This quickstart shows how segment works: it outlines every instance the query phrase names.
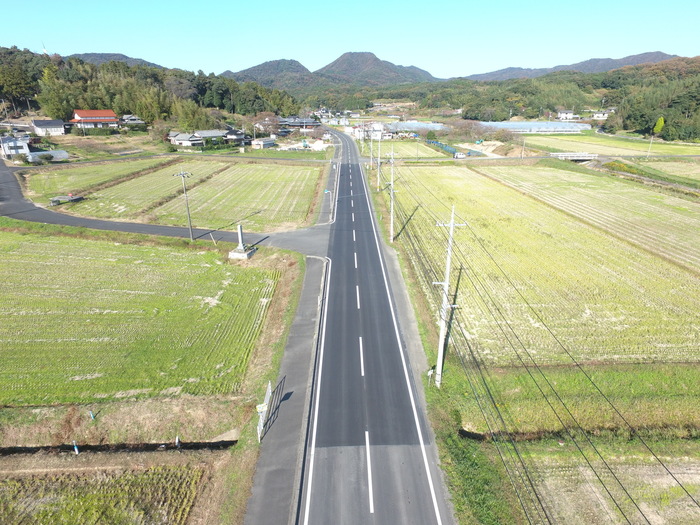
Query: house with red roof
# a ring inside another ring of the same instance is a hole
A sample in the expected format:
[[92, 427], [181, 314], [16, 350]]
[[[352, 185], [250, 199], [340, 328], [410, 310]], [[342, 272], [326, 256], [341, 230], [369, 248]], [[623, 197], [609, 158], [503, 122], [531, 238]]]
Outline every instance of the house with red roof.
[[110, 127], [114, 128], [118, 127], [119, 120], [113, 110], [74, 110], [73, 119], [70, 120], [75, 126], [83, 129], [90, 128], [101, 128]]

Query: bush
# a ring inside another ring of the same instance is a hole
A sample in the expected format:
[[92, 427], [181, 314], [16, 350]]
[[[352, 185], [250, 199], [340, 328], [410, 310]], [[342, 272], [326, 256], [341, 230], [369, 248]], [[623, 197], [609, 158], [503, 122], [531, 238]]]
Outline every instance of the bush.
[[12, 157], [12, 160], [16, 163], [29, 164], [28, 157], [26, 154], [17, 154]]
[[76, 135], [83, 136], [108, 136], [117, 132], [112, 128], [91, 128], [85, 129], [74, 126], [72, 129], [71, 133]]

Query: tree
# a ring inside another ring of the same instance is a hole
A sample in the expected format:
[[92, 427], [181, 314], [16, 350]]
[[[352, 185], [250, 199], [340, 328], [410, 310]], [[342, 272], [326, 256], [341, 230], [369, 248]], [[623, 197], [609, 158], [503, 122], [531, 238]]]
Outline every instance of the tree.
[[270, 135], [279, 131], [279, 120], [277, 116], [272, 112], [265, 111], [257, 114], [253, 119], [254, 126], [264, 134]]
[[657, 120], [652, 130], [650, 141], [649, 149], [647, 153], [647, 159], [648, 159], [651, 149], [653, 139], [654, 135], [661, 133], [664, 127], [665, 122], [664, 121], [664, 117], [662, 116], [657, 119]]
[[14, 64], [10, 66], [0, 66], [0, 91], [5, 97], [9, 98], [15, 111], [17, 111], [16, 100], [26, 99], [28, 104], [29, 97], [35, 93], [35, 84], [29, 76], [19, 64]]
[[77, 102], [80, 89], [77, 85], [60, 80], [57, 75], [58, 69], [55, 65], [51, 64], [44, 69], [41, 80], [39, 81], [40, 89], [37, 99], [43, 111], [50, 117], [54, 119], [61, 119], [66, 120], [70, 118], [74, 109], [78, 108]]

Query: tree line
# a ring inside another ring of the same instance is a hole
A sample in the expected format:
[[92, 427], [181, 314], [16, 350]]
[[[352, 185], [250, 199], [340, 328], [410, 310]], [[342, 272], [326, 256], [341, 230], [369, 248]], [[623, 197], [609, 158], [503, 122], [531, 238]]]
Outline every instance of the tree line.
[[279, 90], [266, 88], [254, 82], [238, 83], [233, 79], [211, 74], [139, 65], [129, 66], [123, 62], [111, 61], [98, 66], [75, 58], [64, 58], [57, 55], [40, 55], [27, 50], [0, 47], [0, 96], [14, 113], [37, 105], [49, 118], [68, 120], [75, 109], [111, 109], [117, 114], [135, 114], [150, 124], [160, 120], [172, 119], [183, 130], [205, 129], [217, 125], [216, 109], [241, 115], [254, 115], [264, 111], [283, 116], [297, 114], [300, 106], [290, 94]]

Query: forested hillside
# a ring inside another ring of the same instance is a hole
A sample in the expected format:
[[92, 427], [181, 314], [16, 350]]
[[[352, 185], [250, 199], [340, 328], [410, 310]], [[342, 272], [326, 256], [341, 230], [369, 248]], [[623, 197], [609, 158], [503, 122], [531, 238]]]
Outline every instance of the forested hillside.
[[0, 47], [0, 97], [8, 101], [15, 113], [24, 108], [39, 106], [44, 113], [51, 118], [68, 120], [75, 109], [112, 109], [118, 114], [136, 114], [148, 123], [173, 117], [181, 129], [203, 129], [215, 124], [208, 107], [245, 115], [268, 111], [287, 117], [298, 112], [298, 105], [290, 95], [279, 90], [266, 88], [251, 82], [238, 83], [233, 79], [215, 75], [141, 65], [129, 66], [125, 62], [112, 61], [99, 65], [86, 63], [79, 59], [35, 54], [26, 50]]
[[630, 66], [607, 72], [590, 74], [563, 71], [532, 79], [518, 79], [502, 81], [482, 82], [458, 79], [440, 83], [427, 83], [379, 89], [363, 94], [372, 99], [403, 99], [415, 102], [425, 109], [447, 107], [461, 110], [464, 119], [501, 121], [517, 116], [532, 120], [563, 109], [571, 109], [578, 113], [586, 109], [616, 108], [616, 112], [608, 120], [605, 126], [610, 132], [624, 129], [650, 133], [658, 118], [664, 116], [665, 125], [659, 136], [667, 140], [700, 140], [700, 57], [690, 58], [677, 58], [653, 64]]

